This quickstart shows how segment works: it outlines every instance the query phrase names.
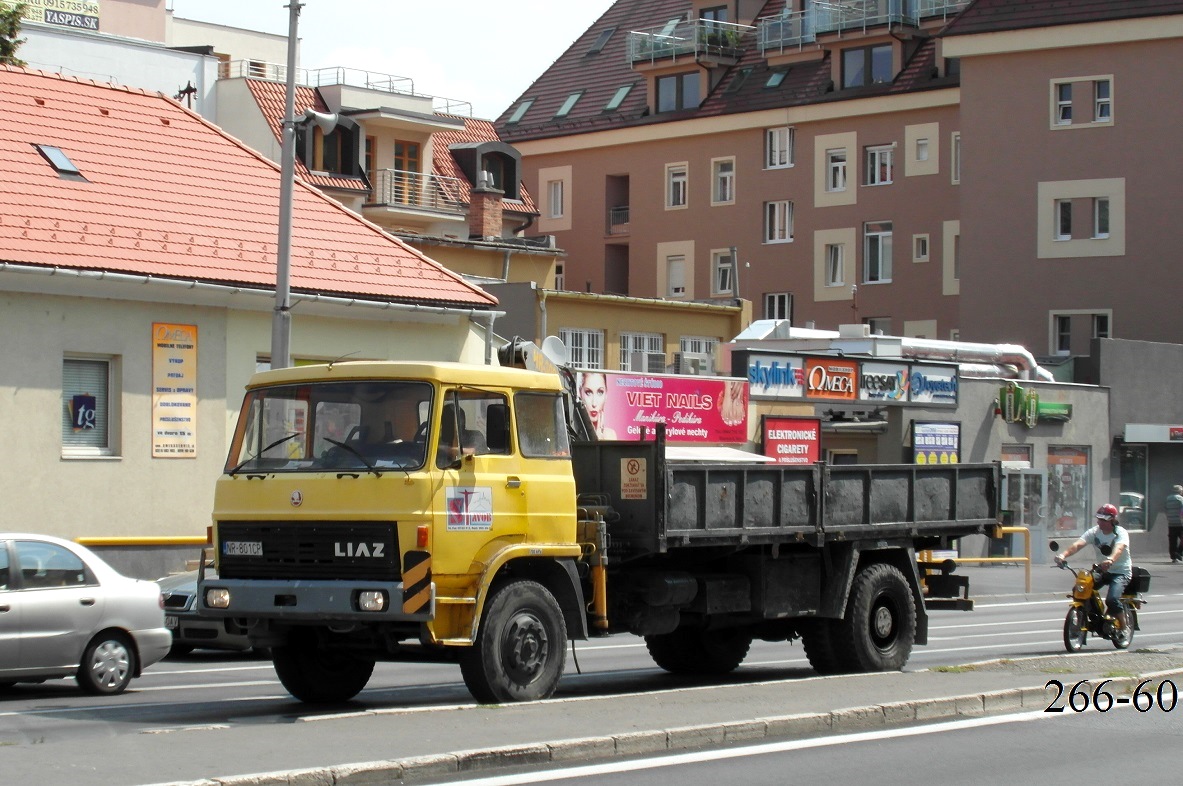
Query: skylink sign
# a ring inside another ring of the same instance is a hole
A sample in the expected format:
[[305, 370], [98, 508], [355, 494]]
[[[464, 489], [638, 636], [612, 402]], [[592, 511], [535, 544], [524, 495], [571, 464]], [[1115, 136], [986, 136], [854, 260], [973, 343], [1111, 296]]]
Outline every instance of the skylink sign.
[[792, 353], [763, 353], [739, 350], [732, 353], [732, 375], [748, 379], [750, 400], [816, 402], [831, 400], [845, 404], [909, 404], [957, 406], [959, 383], [956, 365], [897, 362], [826, 355], [808, 355]]

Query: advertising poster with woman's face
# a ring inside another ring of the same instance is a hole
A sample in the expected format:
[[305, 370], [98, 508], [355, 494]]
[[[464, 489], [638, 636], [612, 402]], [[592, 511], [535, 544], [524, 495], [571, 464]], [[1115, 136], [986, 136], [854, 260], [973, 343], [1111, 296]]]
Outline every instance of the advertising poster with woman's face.
[[748, 387], [746, 380], [711, 377], [687, 377], [653, 376], [588, 370], [578, 374], [578, 394], [599, 439], [616, 440], [654, 439], [657, 424], [665, 423], [667, 441], [675, 442], [745, 442], [747, 438]]

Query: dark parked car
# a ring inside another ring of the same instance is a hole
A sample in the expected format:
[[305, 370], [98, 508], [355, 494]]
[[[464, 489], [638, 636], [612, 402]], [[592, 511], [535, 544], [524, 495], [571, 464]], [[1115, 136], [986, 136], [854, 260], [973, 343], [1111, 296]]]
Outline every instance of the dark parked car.
[[69, 541], [44, 535], [0, 532], [0, 690], [21, 682], [43, 682], [48, 679], [73, 676], [84, 691], [96, 694], [120, 694], [143, 669], [162, 659], [168, 652], [173, 638], [165, 626], [161, 593], [156, 583], [124, 577], [87, 548]]
[[[199, 648], [243, 651], [252, 648], [244, 629], [235, 624], [234, 620], [200, 617], [196, 611], [197, 571], [189, 571], [157, 579], [164, 601], [166, 624], [173, 634], [173, 643], [169, 654], [178, 657]], [[211, 568], [207, 568], [207, 576], [212, 574]]]

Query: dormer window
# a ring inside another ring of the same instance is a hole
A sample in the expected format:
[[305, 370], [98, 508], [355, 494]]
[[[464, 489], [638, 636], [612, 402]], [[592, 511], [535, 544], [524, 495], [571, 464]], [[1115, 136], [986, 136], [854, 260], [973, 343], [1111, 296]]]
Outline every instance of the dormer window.
[[890, 44], [847, 49], [843, 51], [843, 62], [842, 85], [844, 89], [891, 82], [893, 78], [892, 57], [892, 49]]
[[353, 177], [363, 177], [360, 151], [364, 149], [360, 126], [354, 121], [346, 117], [339, 117], [336, 126], [326, 135], [316, 123], [305, 123], [296, 130], [297, 155], [309, 170]]
[[658, 77], [656, 81], [657, 95], [657, 112], [666, 112], [699, 107], [699, 76], [697, 72], [689, 72], [680, 74]]

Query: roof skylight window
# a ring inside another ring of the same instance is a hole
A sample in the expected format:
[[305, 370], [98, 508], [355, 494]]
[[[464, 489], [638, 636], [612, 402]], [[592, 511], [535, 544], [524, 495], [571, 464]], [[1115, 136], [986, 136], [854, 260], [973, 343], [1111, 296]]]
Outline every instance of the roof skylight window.
[[584, 91], [578, 91], [568, 96], [567, 98], [555, 113], [555, 117], [558, 118], [566, 117], [571, 111], [581, 96]]
[[598, 54], [605, 46], [615, 31], [615, 27], [602, 30], [596, 40], [585, 54], [589, 55]]
[[520, 104], [518, 106], [506, 122], [510, 124], [519, 122], [533, 104], [535, 99], [531, 98], [524, 101]]
[[787, 74], [787, 70], [780, 70], [771, 72], [765, 85], [766, 88], [772, 88], [779, 87], [784, 80]]
[[39, 144], [33, 144], [38, 151], [59, 174], [67, 176], [82, 177], [81, 171], [61, 149], [55, 146]]
[[633, 84], [628, 84], [619, 88], [604, 108], [604, 112], [613, 111], [619, 108], [632, 89]]

